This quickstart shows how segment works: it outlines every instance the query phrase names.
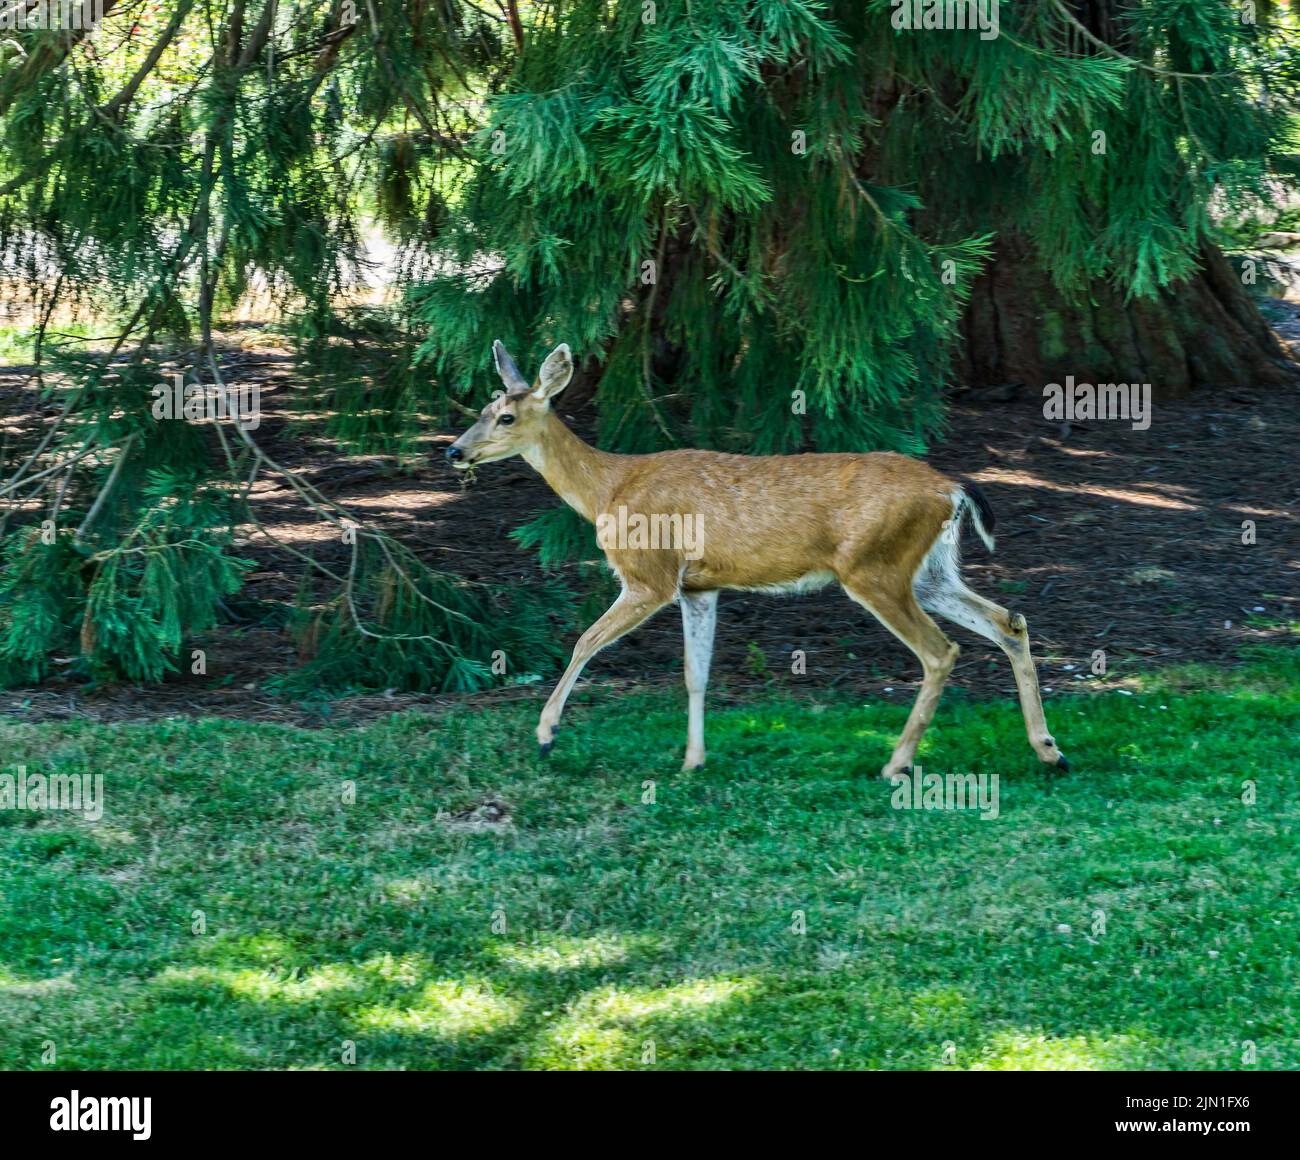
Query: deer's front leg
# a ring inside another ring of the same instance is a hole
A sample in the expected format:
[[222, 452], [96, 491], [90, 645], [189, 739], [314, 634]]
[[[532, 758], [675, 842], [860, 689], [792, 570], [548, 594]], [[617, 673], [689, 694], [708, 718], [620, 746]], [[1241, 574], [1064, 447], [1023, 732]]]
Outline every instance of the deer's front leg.
[[683, 771], [699, 767], [705, 763], [704, 725], [704, 707], [716, 622], [718, 591], [682, 593], [681, 603], [684, 637], [684, 673], [688, 696], [688, 739]]
[[598, 652], [630, 631], [669, 602], [670, 597], [665, 597], [646, 589], [625, 588], [610, 608], [581, 636], [574, 649], [570, 663], [543, 709], [536, 732], [543, 755], [551, 749], [559, 720], [571, 691], [587, 662]]

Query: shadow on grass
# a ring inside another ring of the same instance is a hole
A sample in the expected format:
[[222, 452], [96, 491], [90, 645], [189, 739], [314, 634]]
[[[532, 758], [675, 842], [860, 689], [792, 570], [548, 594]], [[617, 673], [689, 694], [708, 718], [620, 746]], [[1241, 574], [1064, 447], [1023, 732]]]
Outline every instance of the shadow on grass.
[[[547, 762], [518, 747], [531, 709], [401, 718], [336, 733], [198, 721], [111, 728], [72, 723], [6, 730], [12, 753], [33, 768], [106, 772], [105, 842], [72, 817], [0, 818], [0, 1067], [39, 1067], [51, 1042], [60, 1068], [309, 1068], [369, 1068], [658, 1068], [1235, 1067], [1256, 1040], [1260, 1067], [1294, 1066], [1296, 800], [1277, 758], [1300, 720], [1294, 659], [1274, 657], [1266, 668], [1241, 667], [1226, 690], [1194, 681], [1061, 702], [1057, 734], [1069, 738], [1083, 772], [1054, 787], [1036, 774], [1013, 707], [960, 701], [927, 744], [928, 767], [1006, 773], [1000, 816], [897, 810], [873, 769], [904, 710], [851, 704], [746, 706], [716, 714], [712, 764], [688, 775], [678, 774], [676, 698], [641, 694], [582, 711]], [[457, 822], [494, 802], [490, 826]]]
[[[475, 958], [496, 961], [488, 970], [453, 975], [414, 952], [291, 968], [276, 964], [290, 949], [273, 933], [204, 948], [206, 964], [171, 967], [100, 1002], [104, 985], [78, 986], [65, 976], [39, 981], [0, 971], [0, 1013], [24, 1004], [43, 1028], [41, 1047], [57, 1046], [59, 1068], [327, 1069], [354, 1066], [365, 1069], [475, 1068], [622, 1069], [721, 1067], [1099, 1070], [1152, 1064], [1152, 1041], [1139, 1030], [1118, 1034], [1071, 1027], [1049, 1034], [1036, 1027], [986, 1028], [978, 1005], [960, 987], [903, 987], [863, 978], [847, 988], [828, 972], [778, 979], [766, 972], [722, 973], [651, 986], [632, 977], [655, 969], [660, 939], [616, 936], [484, 942]], [[95, 1021], [121, 1020], [90, 1052], [58, 1038], [59, 1007], [67, 1005]]]

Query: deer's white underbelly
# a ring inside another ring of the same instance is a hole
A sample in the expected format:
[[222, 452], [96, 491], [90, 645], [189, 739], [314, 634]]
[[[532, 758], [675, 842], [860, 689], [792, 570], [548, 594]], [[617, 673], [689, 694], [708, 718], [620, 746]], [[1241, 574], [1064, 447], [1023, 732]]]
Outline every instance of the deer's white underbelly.
[[770, 584], [747, 586], [734, 586], [736, 590], [760, 592], [774, 594], [800, 594], [818, 591], [837, 581], [835, 574], [828, 570], [814, 570], [792, 580]]

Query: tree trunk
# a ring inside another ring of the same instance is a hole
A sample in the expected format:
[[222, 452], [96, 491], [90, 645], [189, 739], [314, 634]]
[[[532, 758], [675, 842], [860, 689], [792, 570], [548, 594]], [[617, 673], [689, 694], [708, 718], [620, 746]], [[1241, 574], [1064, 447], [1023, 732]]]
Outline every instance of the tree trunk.
[[963, 346], [957, 364], [958, 380], [971, 387], [1022, 383], [1034, 390], [1072, 374], [1078, 382], [1150, 383], [1156, 397], [1175, 398], [1197, 389], [1236, 386], [1277, 386], [1293, 380], [1298, 368], [1289, 361], [1242, 284], [1239, 275], [1218, 249], [1206, 243], [1201, 250], [1201, 271], [1196, 277], [1151, 299], [1125, 301], [1123, 292], [1100, 283], [1077, 301], [1065, 299], [1022, 238], [1002, 236], [995, 257], [977, 282], [962, 328]]

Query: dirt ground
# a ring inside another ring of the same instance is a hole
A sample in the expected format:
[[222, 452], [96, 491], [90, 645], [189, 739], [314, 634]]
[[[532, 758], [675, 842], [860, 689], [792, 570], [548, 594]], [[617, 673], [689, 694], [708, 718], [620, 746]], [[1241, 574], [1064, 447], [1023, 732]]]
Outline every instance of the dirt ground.
[[[1135, 430], [1124, 421], [1092, 421], [1066, 428], [1045, 418], [1038, 387], [1010, 387], [955, 395], [948, 432], [929, 457], [941, 471], [981, 484], [998, 515], [996, 554], [968, 537], [965, 572], [972, 588], [1028, 616], [1046, 699], [1066, 690], [1106, 685], [1088, 675], [1096, 649], [1105, 651], [1112, 681], [1152, 667], [1191, 662], [1229, 664], [1246, 643], [1289, 639], [1280, 622], [1300, 620], [1297, 449], [1300, 445], [1300, 386], [1267, 393], [1245, 386], [1210, 397], [1156, 404], [1149, 430]], [[296, 377], [289, 353], [252, 331], [231, 345], [226, 378], [265, 384], [259, 443], [284, 465], [302, 473], [357, 516], [403, 539], [430, 565], [478, 579], [528, 585], [543, 579], [534, 557], [507, 537], [508, 532], [559, 501], [521, 460], [489, 465], [466, 489], [442, 463], [442, 451], [455, 432], [431, 431], [413, 471], [381, 456], [342, 458], [330, 441], [285, 420]], [[815, 697], [837, 692], [910, 701], [920, 674], [912, 655], [836, 589], [798, 598], [728, 592], [721, 601], [711, 695], [719, 700], [747, 698], [764, 689]], [[388, 693], [291, 701], [265, 690], [265, 682], [296, 665], [296, 647], [287, 634], [250, 620], [199, 642], [208, 651], [208, 676], [177, 675], [159, 687], [88, 687], [57, 675], [41, 687], [0, 691], [0, 713], [29, 721], [70, 717], [109, 721], [177, 715], [212, 715], [303, 724], [359, 721], [411, 707], [445, 704], [454, 698]], [[680, 681], [680, 619], [670, 608], [592, 662], [583, 682], [611, 689]], [[334, 529], [305, 511], [291, 490], [268, 479], [253, 493], [259, 517], [280, 536], [327, 562], [347, 559]], [[1015, 695], [1009, 667], [993, 646], [953, 626], [963, 652], [950, 686], [983, 696]], [[237, 608], [293, 597], [300, 567], [253, 535], [239, 551], [259, 561]], [[23, 368], [0, 369], [0, 400], [9, 438], [20, 443], [37, 429], [38, 416]], [[1300, 357], [1300, 303], [1271, 306], [1280, 338]], [[543, 686], [498, 689], [468, 698], [485, 703], [545, 699]], [[806, 674], [790, 672], [795, 649], [806, 654]], [[564, 414], [567, 420], [584, 433], [590, 416]], [[1255, 522], [1255, 543], [1243, 543], [1243, 521]]]

